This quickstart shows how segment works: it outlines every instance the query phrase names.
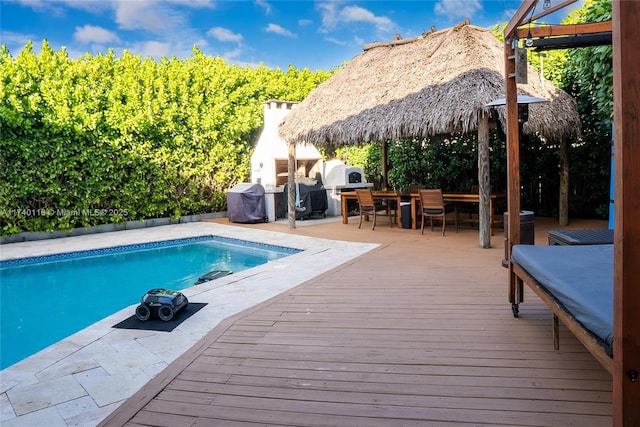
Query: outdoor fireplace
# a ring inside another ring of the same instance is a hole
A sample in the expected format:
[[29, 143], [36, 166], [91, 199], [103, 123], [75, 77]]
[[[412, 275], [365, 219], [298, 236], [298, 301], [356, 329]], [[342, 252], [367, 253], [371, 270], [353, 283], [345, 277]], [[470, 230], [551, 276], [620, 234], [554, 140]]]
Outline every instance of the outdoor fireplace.
[[[288, 144], [278, 136], [278, 125], [295, 107], [297, 103], [288, 101], [271, 100], [264, 103], [264, 124], [251, 159], [251, 182], [261, 184], [265, 189], [265, 203], [268, 220], [273, 221], [286, 216], [287, 196], [284, 192], [284, 186], [288, 180]], [[322, 156], [312, 144], [296, 144], [296, 178], [313, 178], [322, 177], [323, 169]]]
[[325, 187], [356, 188], [363, 188], [372, 186], [372, 184], [368, 184], [363, 187], [366, 182], [363, 169], [356, 167], [345, 165], [341, 160], [332, 160], [325, 163], [325, 174], [324, 179]]
[[362, 188], [372, 188], [374, 184], [366, 182], [363, 169], [347, 165], [339, 160], [332, 160], [325, 163], [324, 185], [327, 192], [328, 204], [327, 216], [334, 216], [341, 215], [341, 193], [344, 191], [351, 191]]

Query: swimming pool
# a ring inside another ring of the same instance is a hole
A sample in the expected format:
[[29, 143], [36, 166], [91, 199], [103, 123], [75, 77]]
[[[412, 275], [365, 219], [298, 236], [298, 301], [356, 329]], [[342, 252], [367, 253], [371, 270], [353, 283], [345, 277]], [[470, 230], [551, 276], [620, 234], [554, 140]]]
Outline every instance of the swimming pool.
[[237, 272], [298, 252], [294, 249], [214, 236], [202, 236], [191, 238], [123, 246], [97, 250], [14, 260], [0, 262], [0, 324], [2, 339], [0, 346], [0, 370], [5, 368], [127, 306], [137, 303], [147, 290], [158, 287], [180, 290], [193, 285], [201, 275], [213, 270], [226, 270]]

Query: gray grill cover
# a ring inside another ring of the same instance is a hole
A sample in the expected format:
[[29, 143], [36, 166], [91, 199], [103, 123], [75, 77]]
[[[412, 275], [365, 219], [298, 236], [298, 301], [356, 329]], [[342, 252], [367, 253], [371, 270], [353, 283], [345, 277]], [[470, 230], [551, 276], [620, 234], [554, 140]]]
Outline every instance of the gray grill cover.
[[249, 223], [266, 222], [265, 197], [265, 190], [263, 186], [259, 184], [249, 183], [241, 183], [236, 185], [227, 192], [227, 214], [230, 222], [245, 223]]

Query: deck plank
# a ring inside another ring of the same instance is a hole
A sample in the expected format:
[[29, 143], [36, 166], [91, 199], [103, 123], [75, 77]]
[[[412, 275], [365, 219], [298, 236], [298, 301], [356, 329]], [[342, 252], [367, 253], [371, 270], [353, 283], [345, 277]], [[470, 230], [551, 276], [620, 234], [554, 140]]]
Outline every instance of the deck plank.
[[[518, 319], [512, 316], [506, 293], [506, 270], [501, 267], [502, 249], [481, 250], [470, 245], [473, 230], [438, 238], [407, 233], [403, 241], [393, 229], [357, 234], [367, 239], [376, 237], [385, 245], [367, 255], [225, 321], [105, 420], [104, 426], [129, 425], [203, 425], [388, 426], [392, 425], [599, 426], [611, 424], [612, 378], [567, 329], [561, 326], [560, 351], [553, 350], [550, 310], [527, 289]], [[346, 231], [349, 239], [355, 239], [358, 224], [338, 225], [334, 233]]]

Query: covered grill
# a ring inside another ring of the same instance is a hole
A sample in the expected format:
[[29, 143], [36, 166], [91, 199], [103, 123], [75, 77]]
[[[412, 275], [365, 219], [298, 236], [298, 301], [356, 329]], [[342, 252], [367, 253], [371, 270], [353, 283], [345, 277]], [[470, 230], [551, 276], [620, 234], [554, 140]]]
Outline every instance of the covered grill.
[[[264, 103], [264, 125], [251, 158], [251, 182], [260, 183], [265, 189], [266, 210], [269, 221], [273, 221], [286, 215], [286, 193], [284, 193], [284, 187], [288, 179], [288, 144], [278, 136], [277, 129], [278, 125], [295, 107], [296, 103], [287, 101], [271, 100]], [[296, 177], [300, 179], [321, 177], [323, 172], [323, 164], [322, 157], [318, 150], [312, 144], [296, 144]]]
[[[304, 178], [298, 178], [296, 185], [296, 220], [303, 220], [316, 215], [326, 216], [326, 212], [328, 208], [328, 200], [326, 192], [319, 174], [318, 179]], [[284, 194], [288, 194], [288, 184], [284, 185]]]
[[227, 193], [227, 215], [230, 222], [245, 223], [252, 223], [263, 222], [266, 220], [265, 203], [265, 190], [260, 184], [246, 183], [240, 183], [231, 188]]

